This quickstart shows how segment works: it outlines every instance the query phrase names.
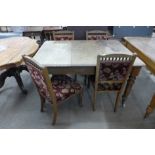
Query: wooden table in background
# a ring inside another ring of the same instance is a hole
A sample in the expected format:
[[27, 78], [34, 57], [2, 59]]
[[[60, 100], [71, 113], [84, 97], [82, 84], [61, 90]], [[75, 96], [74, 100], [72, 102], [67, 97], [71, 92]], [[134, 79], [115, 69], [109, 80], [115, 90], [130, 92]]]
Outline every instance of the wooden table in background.
[[[155, 75], [155, 38], [147, 37], [126, 37], [124, 38], [125, 42], [125, 46], [133, 52], [137, 53], [138, 57], [142, 60], [143, 60], [149, 70]], [[155, 94], [154, 94], [149, 105], [148, 106], [146, 110], [145, 116], [143, 117], [147, 117], [153, 110], [154, 108], [155, 110]]]
[[26, 55], [33, 56], [36, 52], [39, 46], [34, 39], [31, 39], [27, 37], [10, 37], [12, 38], [0, 39], [0, 71], [2, 72], [0, 75], [0, 88], [4, 85], [6, 77], [11, 77], [11, 76], [15, 77], [16, 80], [19, 86], [23, 93], [26, 93], [26, 91], [24, 88], [24, 87], [20, 74], [23, 71], [21, 70], [26, 70], [27, 72], [27, 67], [26, 69], [25, 65], [22, 65], [22, 55]]

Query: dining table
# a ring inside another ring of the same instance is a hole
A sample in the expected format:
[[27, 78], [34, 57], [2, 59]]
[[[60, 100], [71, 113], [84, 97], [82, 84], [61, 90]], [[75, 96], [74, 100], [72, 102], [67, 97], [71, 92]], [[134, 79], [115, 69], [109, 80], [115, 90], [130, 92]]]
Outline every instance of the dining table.
[[[120, 41], [116, 40], [71, 40], [67, 41], [45, 41], [38, 51], [37, 52], [33, 57], [38, 63], [47, 68], [50, 74], [70, 74], [91, 75], [95, 75], [96, 64], [97, 62], [97, 55], [108, 54], [113, 53], [117, 53], [132, 54], [132, 52], [123, 45]], [[125, 101], [131, 90], [133, 85], [136, 78], [139, 75], [141, 68], [146, 65], [137, 57], [135, 61], [124, 91], [122, 98], [122, 104], [125, 105]]]
[[[145, 63], [147, 68], [151, 71], [151, 73], [155, 75], [155, 38], [153, 37], [124, 37], [125, 45], [127, 48], [133, 52], [135, 52], [140, 59]], [[155, 108], [155, 92], [150, 102], [146, 109], [146, 111], [144, 117], [145, 119]]]
[[23, 70], [27, 71], [27, 69], [26, 67], [23, 63], [22, 55], [27, 55], [32, 56], [37, 52], [39, 45], [35, 42], [37, 41], [28, 37], [9, 37], [11, 38], [0, 39], [0, 88], [2, 88], [4, 84], [7, 77], [11, 77], [13, 76], [16, 80], [19, 87], [24, 94], [28, 93], [27, 92], [24, 88], [24, 85], [22, 80], [20, 74]]

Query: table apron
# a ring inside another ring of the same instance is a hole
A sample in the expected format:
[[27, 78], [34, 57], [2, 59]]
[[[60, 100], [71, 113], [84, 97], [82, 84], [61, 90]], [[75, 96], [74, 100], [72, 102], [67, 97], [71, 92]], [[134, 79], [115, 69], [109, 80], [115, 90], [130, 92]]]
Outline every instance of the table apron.
[[73, 66], [71, 67], [47, 67], [47, 68], [49, 72], [49, 73], [54, 74], [74, 74], [89, 75], [94, 75], [95, 73], [96, 66], [92, 67], [94, 66], [77, 67], [75, 65], [73, 68]]
[[[95, 75], [96, 67], [97, 66], [85, 66], [79, 67], [73, 66], [75, 67], [71, 66], [73, 67], [47, 67], [49, 73], [52, 74], [74, 74], [89, 75]], [[136, 68], [141, 68], [141, 65], [140, 67], [134, 66], [133, 65], [133, 69], [136, 70], [138, 69]]]

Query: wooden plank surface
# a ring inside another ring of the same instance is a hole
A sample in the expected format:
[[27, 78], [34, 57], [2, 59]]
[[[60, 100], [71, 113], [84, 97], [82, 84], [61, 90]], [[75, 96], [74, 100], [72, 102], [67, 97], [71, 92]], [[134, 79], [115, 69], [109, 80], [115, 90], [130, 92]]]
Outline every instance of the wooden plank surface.
[[10, 37], [12, 38], [0, 39], [0, 69], [4, 69], [9, 67], [10, 66], [15, 65], [19, 65], [22, 61], [22, 55], [33, 55], [37, 50], [39, 46], [38, 45], [36, 42], [36, 40], [31, 39], [27, 37]]
[[126, 43], [125, 43], [127, 48], [131, 50], [133, 52], [137, 53], [138, 57], [142, 59], [147, 66], [150, 71], [155, 74], [155, 38], [145, 37], [125, 37], [124, 39]]

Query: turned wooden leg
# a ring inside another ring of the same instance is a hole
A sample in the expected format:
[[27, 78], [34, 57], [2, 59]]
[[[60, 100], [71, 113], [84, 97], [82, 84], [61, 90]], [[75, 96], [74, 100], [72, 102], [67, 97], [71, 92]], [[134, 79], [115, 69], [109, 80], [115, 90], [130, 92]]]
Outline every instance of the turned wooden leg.
[[141, 69], [141, 67], [133, 67], [130, 75], [125, 88], [124, 94], [122, 96], [122, 106], [125, 106], [125, 101], [130, 93], [135, 81], [136, 77], [137, 76], [138, 76]]
[[[55, 125], [56, 123], [58, 112], [57, 105], [53, 105], [53, 109], [52, 107], [53, 113], [53, 118], [52, 125]], [[53, 102], [53, 104], [54, 104], [54, 103]]]
[[148, 106], [145, 113], [144, 118], [148, 117], [151, 112], [155, 109], [155, 94], [154, 94], [149, 105]]

